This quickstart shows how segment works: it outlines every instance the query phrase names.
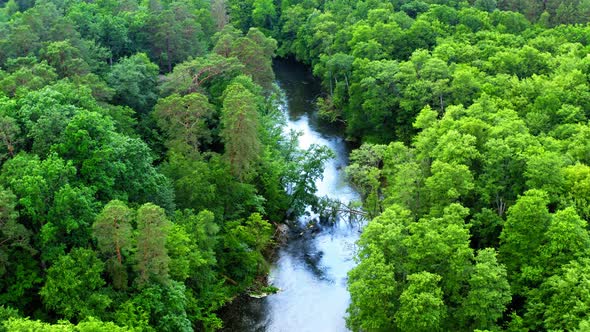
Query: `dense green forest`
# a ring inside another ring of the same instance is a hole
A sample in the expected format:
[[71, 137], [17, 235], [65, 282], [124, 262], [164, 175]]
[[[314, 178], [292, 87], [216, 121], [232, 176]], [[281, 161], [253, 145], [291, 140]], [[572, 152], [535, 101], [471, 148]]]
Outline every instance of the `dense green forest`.
[[113, 331], [117, 329], [171, 331], [212, 330], [223, 324], [214, 312], [238, 294], [265, 287], [263, 280], [267, 267], [264, 253], [272, 245], [273, 225], [300, 214], [315, 201], [315, 179], [321, 175], [322, 164], [332, 154], [324, 148], [312, 147], [305, 151], [297, 148], [297, 135], [283, 134], [283, 115], [278, 109], [278, 97], [271, 64], [278, 43], [255, 28], [242, 32], [228, 25], [227, 16], [214, 17], [209, 1], [51, 1], [21, 2], [10, 0], [0, 10], [0, 318], [3, 329], [10, 331], [52, 330]]
[[325, 95], [317, 101], [320, 112], [327, 120], [345, 123], [349, 139], [363, 144], [353, 154], [346, 174], [362, 195], [364, 208], [371, 219], [358, 244], [357, 267], [350, 272], [348, 284], [352, 299], [347, 316], [348, 327], [355, 331], [563, 331], [590, 331], [590, 280], [590, 237], [587, 224], [590, 218], [590, 31], [589, 1], [344, 1], [282, 1], [280, 5], [264, 0], [229, 2], [233, 23], [244, 29], [254, 24], [279, 40], [278, 53], [309, 64], [325, 89]]
[[[587, 224], [590, 218], [590, 34], [588, 1], [522, 1], [502, 2], [479, 0], [472, 3], [453, 1], [370, 1], [282, 2], [280, 7], [272, 7], [270, 1], [252, 1], [252, 17], [241, 14], [239, 1], [232, 2], [236, 24], [244, 28], [254, 23], [280, 40], [278, 54], [291, 55], [310, 65], [324, 87], [325, 95], [317, 101], [321, 113], [327, 120], [345, 123], [348, 138], [363, 144], [352, 153], [347, 175], [362, 195], [364, 207], [371, 219], [358, 242], [357, 267], [350, 272], [348, 283], [351, 299], [347, 319], [348, 327], [355, 331], [590, 331], [590, 280], [590, 238]], [[263, 19], [258, 18], [261, 8], [268, 8]]]
[[590, 331], [590, 236], [587, 225], [590, 215], [590, 0], [364, 1], [274, 0], [95, 0], [0, 1], [0, 330], [12, 331], [172, 331], [215, 330], [223, 325], [215, 312], [239, 293], [262, 288], [275, 225], [302, 214], [307, 206], [317, 203], [314, 184], [331, 152], [316, 146], [304, 151], [297, 148], [297, 134], [285, 135], [271, 63], [272, 56], [292, 57], [310, 66], [325, 90], [316, 103], [323, 119], [344, 124], [347, 137], [358, 144], [346, 173], [361, 195], [365, 212], [371, 218], [358, 243], [358, 266], [349, 273], [351, 300], [346, 324], [354, 331]]

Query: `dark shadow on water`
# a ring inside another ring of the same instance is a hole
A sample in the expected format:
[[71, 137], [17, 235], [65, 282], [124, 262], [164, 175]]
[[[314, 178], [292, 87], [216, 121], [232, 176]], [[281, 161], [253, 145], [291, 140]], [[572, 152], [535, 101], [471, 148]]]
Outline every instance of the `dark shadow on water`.
[[291, 242], [282, 250], [290, 255], [290, 257], [294, 259], [296, 265], [305, 267], [307, 271], [311, 273], [317, 280], [327, 281], [331, 281], [327, 273], [327, 268], [322, 265], [322, 259], [324, 255], [324, 252], [318, 249], [316, 244], [314, 243], [312, 234], [306, 234], [300, 238], [289, 241]]
[[288, 92], [287, 99], [289, 110], [289, 120], [296, 121], [305, 116], [309, 116], [309, 126], [326, 138], [335, 137], [343, 137], [345, 133], [345, 129], [343, 125], [334, 124], [322, 121], [318, 118], [316, 110], [316, 102], [317, 98], [322, 96], [320, 82], [314, 78], [310, 68], [289, 58], [285, 59], [276, 59], [273, 64], [273, 68], [275, 72], [277, 81], [282, 89]]
[[233, 300], [233, 302], [220, 310], [218, 314], [224, 321], [224, 328], [219, 331], [226, 332], [249, 331], [258, 332], [262, 332], [267, 331], [265, 320], [267, 307], [265, 303], [265, 299], [258, 299], [252, 298], [246, 295], [242, 295]]

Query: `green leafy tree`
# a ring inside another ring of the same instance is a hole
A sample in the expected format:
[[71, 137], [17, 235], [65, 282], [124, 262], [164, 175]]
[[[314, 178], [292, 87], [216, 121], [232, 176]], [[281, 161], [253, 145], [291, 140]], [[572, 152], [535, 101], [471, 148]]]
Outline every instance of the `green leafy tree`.
[[475, 8], [485, 11], [489, 12], [493, 12], [496, 8], [497, 4], [497, 1], [495, 0], [476, 0], [474, 4]]
[[10, 188], [13, 193], [17, 196], [19, 206], [19, 210], [21, 217], [25, 217], [29, 223], [28, 228], [37, 234], [45, 223], [48, 212], [52, 205], [55, 193], [63, 186], [73, 180], [75, 175], [75, 169], [71, 163], [65, 161], [54, 154], [42, 161], [36, 156], [21, 153], [14, 158], [6, 162], [3, 166], [3, 170], [1, 179], [6, 188]]
[[4, 75], [0, 75], [0, 90], [4, 92], [7, 96], [13, 97], [17, 95], [22, 96], [26, 94], [26, 92], [40, 89], [46, 85], [52, 83], [58, 78], [54, 68], [48, 65], [45, 61], [38, 63], [36, 57], [27, 57], [25, 58], [9, 59], [7, 62], [8, 72]]
[[245, 36], [241, 36], [241, 34], [231, 27], [227, 27], [221, 33], [213, 51], [225, 57], [236, 57], [244, 66], [243, 72], [252, 77], [253, 81], [269, 91], [271, 89], [274, 79], [274, 73], [272, 67], [272, 58], [277, 47], [277, 42], [273, 39], [265, 36], [259, 29], [251, 28]]
[[85, 186], [74, 187], [69, 184], [66, 184], [54, 192], [53, 203], [47, 213], [47, 221], [42, 227], [39, 235], [41, 239], [42, 258], [46, 261], [51, 262], [55, 261], [58, 257], [73, 248], [85, 246], [91, 240], [91, 226], [96, 214], [97, 208], [97, 203], [94, 197], [94, 190]]
[[229, 23], [229, 19], [226, 0], [213, 0], [211, 3], [211, 14], [215, 22], [217, 30], [220, 31]]
[[228, 80], [236, 76], [244, 67], [237, 58], [226, 58], [216, 54], [209, 54], [206, 56], [197, 58], [181, 63], [175, 67], [173, 72], [168, 74], [161, 87], [162, 91], [168, 94], [175, 93], [186, 94], [200, 91], [217, 79]]
[[579, 217], [574, 208], [568, 207], [551, 215], [551, 220], [546, 232], [544, 241], [539, 253], [538, 264], [544, 275], [549, 276], [554, 274], [563, 266], [573, 260], [586, 257], [590, 254], [590, 236], [586, 230], [587, 226], [587, 222]]
[[225, 223], [225, 235], [223, 239], [223, 248], [227, 253], [221, 257], [220, 264], [226, 273], [226, 277], [234, 281], [238, 286], [242, 287], [251, 283], [257, 274], [266, 272], [268, 265], [262, 253], [270, 242], [272, 234], [271, 229], [271, 225], [258, 213], [253, 213], [245, 220], [238, 220]]
[[476, 257], [476, 263], [469, 281], [469, 291], [463, 305], [463, 314], [466, 318], [465, 326], [469, 326], [475, 329], [487, 329], [492, 330], [497, 328], [496, 323], [503, 314], [511, 300], [510, 286], [507, 280], [507, 275], [505, 267], [497, 262], [496, 253], [493, 249], [488, 248], [479, 251]]
[[399, 103], [396, 91], [397, 80], [396, 75], [399, 71], [399, 64], [395, 61], [388, 60], [372, 61], [357, 59], [353, 64], [353, 69], [349, 92], [349, 106], [345, 108], [344, 113], [347, 124], [347, 133], [353, 137], [370, 135], [377, 141], [386, 141], [395, 131], [393, 124], [403, 119], [397, 119], [398, 112], [392, 113], [392, 109], [397, 108]]
[[60, 77], [68, 77], [76, 75], [82, 75], [88, 73], [90, 69], [87, 63], [83, 59], [79, 49], [73, 46], [69, 40], [62, 41], [58, 41], [51, 43], [40, 51], [40, 55], [41, 59], [46, 60], [48, 64], [55, 68]]
[[431, 201], [435, 208], [457, 201], [460, 197], [466, 197], [474, 188], [473, 177], [467, 166], [463, 165], [445, 163], [438, 160], [435, 160], [432, 165], [432, 176], [425, 180], [426, 187], [430, 193]]
[[11, 191], [0, 187], [0, 216], [0, 275], [5, 275], [10, 269], [13, 264], [13, 260], [17, 253], [21, 250], [33, 255], [36, 251], [31, 247], [30, 242], [31, 232], [18, 222], [18, 213], [15, 209], [16, 203], [16, 198]]
[[402, 240], [402, 247], [407, 253], [407, 257], [402, 264], [404, 268], [412, 272], [427, 271], [441, 276], [440, 285], [450, 306], [459, 305], [463, 296], [463, 285], [467, 282], [473, 258], [473, 250], [469, 245], [470, 234], [464, 221], [468, 214], [468, 209], [456, 203], [448, 206], [444, 209], [442, 217], [436, 218], [425, 217], [407, 227], [408, 237]]
[[158, 67], [150, 61], [145, 53], [139, 53], [129, 57], [123, 58], [113, 65], [111, 70], [106, 79], [110, 87], [115, 88], [114, 102], [129, 106], [141, 114], [147, 113], [153, 106], [157, 99], [157, 93]]
[[273, 26], [277, 18], [277, 13], [274, 2], [269, 0], [254, 0], [252, 6], [253, 6], [252, 15], [252, 20], [255, 26], [266, 28], [272, 30], [274, 26]]
[[92, 250], [80, 248], [76, 248], [67, 255], [60, 257], [58, 261], [47, 270], [47, 279], [40, 293], [45, 305], [49, 308], [69, 319], [82, 319], [88, 317], [100, 317], [105, 314], [106, 308], [111, 304], [112, 300], [105, 294], [101, 292], [101, 288], [105, 285], [105, 281], [100, 277], [104, 270], [104, 265], [96, 256]]
[[509, 209], [508, 216], [501, 234], [500, 253], [501, 261], [506, 265], [509, 278], [514, 294], [523, 294], [524, 289], [527, 285], [531, 285], [529, 281], [538, 282], [538, 270], [525, 273], [527, 267], [532, 265], [534, 258], [538, 253], [544, 239], [544, 235], [550, 224], [551, 217], [547, 208], [547, 196], [545, 192], [537, 190], [530, 190], [520, 197], [514, 206]]
[[360, 148], [352, 152], [350, 158], [351, 165], [346, 168], [346, 173], [351, 182], [359, 191], [362, 196], [364, 209], [369, 213], [369, 218], [374, 217], [382, 212], [381, 195], [382, 183], [383, 179], [381, 169], [386, 147], [382, 145], [362, 145]]
[[565, 265], [559, 273], [545, 280], [542, 285], [531, 294], [531, 298], [529, 302], [529, 313], [525, 318], [529, 326], [550, 330], [553, 329], [561, 329], [576, 330], [581, 323], [587, 316], [588, 309], [590, 304], [586, 295], [588, 291], [588, 273], [589, 263], [587, 258], [577, 260], [573, 260], [569, 264]]
[[583, 164], [577, 164], [565, 168], [564, 171], [566, 180], [566, 198], [573, 203], [579, 216], [586, 220], [590, 220], [590, 199], [587, 198], [590, 197], [590, 167]]
[[100, 200], [108, 201], [117, 198], [121, 198], [140, 203], [154, 202], [170, 210], [173, 209], [173, 196], [168, 180], [156, 171], [152, 164], [154, 159], [146, 143], [137, 138], [132, 138], [116, 133], [113, 122], [110, 117], [94, 112], [83, 111], [76, 114], [68, 124], [62, 136], [61, 142], [54, 147], [64, 158], [71, 160], [76, 168], [81, 179], [87, 184], [95, 187]]
[[445, 305], [442, 298], [442, 292], [437, 283], [441, 280], [440, 276], [426, 272], [412, 274], [407, 277], [408, 281], [408, 287], [404, 290], [400, 296], [400, 307], [395, 316], [395, 320], [398, 328], [404, 331], [436, 331], [441, 329], [441, 324], [447, 314]]
[[153, 57], [157, 59], [161, 68], [168, 72], [172, 72], [173, 66], [185, 60], [190, 56], [195, 57], [200, 55], [205, 51], [204, 37], [201, 24], [197, 20], [195, 16], [190, 10], [188, 3], [177, 1], [171, 3], [169, 8], [152, 12], [147, 25], [150, 29], [151, 52]]
[[[334, 152], [325, 146], [312, 145], [307, 149], [301, 151], [294, 147], [288, 158], [287, 168], [282, 179], [282, 185], [289, 197], [287, 205], [287, 210], [286, 214], [291, 217], [299, 216], [303, 214], [308, 206], [315, 209], [319, 203], [318, 197], [316, 195], [317, 187], [316, 182], [323, 177], [323, 170], [327, 161], [334, 157]], [[292, 141], [291, 145], [295, 147], [296, 141]]]
[[37, 320], [33, 320], [22, 318], [13, 318], [3, 321], [2, 326], [8, 331], [16, 331], [20, 332], [33, 331], [60, 332], [111, 332], [109, 331], [118, 332], [130, 331], [126, 328], [120, 327], [111, 322], [103, 322], [91, 317], [84, 321], [77, 324], [77, 325], [67, 322], [61, 322], [54, 324], [47, 323]]
[[428, 207], [428, 194], [425, 190], [424, 182], [425, 178], [424, 165], [418, 162], [414, 156], [416, 152], [398, 141], [388, 146], [383, 159], [383, 174], [388, 185], [383, 190], [385, 198], [384, 205], [394, 204], [398, 204], [409, 209], [416, 215]]
[[20, 136], [21, 130], [14, 118], [7, 116], [0, 116], [0, 142], [2, 142], [2, 149], [0, 153], [0, 160], [5, 160], [14, 156], [23, 138]]
[[392, 266], [385, 261], [383, 254], [376, 248], [369, 247], [364, 250], [371, 253], [363, 258], [355, 268], [349, 272], [349, 277], [348, 288], [351, 295], [351, 304], [347, 310], [349, 314], [347, 318], [347, 326], [355, 331], [376, 331], [392, 329], [396, 326], [393, 316], [399, 306], [399, 287], [396, 283], [395, 278], [395, 272]]
[[186, 289], [183, 284], [171, 280], [168, 285], [152, 284], [146, 286], [136, 295], [129, 300], [123, 303], [120, 308], [115, 314], [117, 322], [122, 325], [135, 329], [165, 331], [169, 332], [176, 331], [186, 332], [193, 331], [191, 322], [187, 316], [187, 312], [188, 300], [186, 296]]

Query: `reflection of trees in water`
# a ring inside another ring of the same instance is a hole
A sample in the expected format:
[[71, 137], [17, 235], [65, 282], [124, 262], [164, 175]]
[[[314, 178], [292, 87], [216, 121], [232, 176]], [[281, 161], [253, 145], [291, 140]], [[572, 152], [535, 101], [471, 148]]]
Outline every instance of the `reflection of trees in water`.
[[[322, 262], [325, 253], [317, 247], [321, 237], [330, 236], [339, 236], [342, 232], [342, 224], [338, 225], [337, 220], [345, 221], [347, 226], [352, 230], [360, 230], [365, 221], [364, 214], [362, 211], [354, 209], [354, 204], [345, 204], [337, 200], [330, 200], [332, 205], [329, 209], [336, 209], [334, 220], [328, 220], [318, 214], [313, 218], [310, 217], [306, 224], [301, 224], [297, 227], [292, 228], [291, 240], [286, 248], [284, 254], [292, 258], [294, 266], [302, 266], [319, 280], [331, 283], [337, 282], [329, 275], [329, 269]], [[352, 253], [356, 250], [355, 241], [344, 242], [342, 250]]]
[[305, 232], [305, 231], [298, 234], [300, 238], [291, 241], [286, 249], [286, 254], [294, 260], [293, 264], [296, 266], [302, 266], [316, 278], [323, 281], [332, 281], [327, 275], [327, 268], [321, 264], [322, 259], [324, 255], [323, 251], [318, 249], [314, 236], [314, 232]]
[[340, 200], [327, 197], [322, 197], [319, 202], [316, 213], [318, 212], [320, 223], [325, 224], [334, 224], [339, 220], [345, 221], [350, 225], [360, 225], [367, 220], [367, 214], [361, 207], [359, 202], [352, 201], [347, 203], [345, 203]]
[[264, 298], [260, 299], [252, 298], [246, 295], [242, 295], [233, 300], [232, 304], [224, 307], [218, 315], [224, 320], [224, 328], [219, 331], [224, 332], [243, 331], [262, 332], [267, 331], [267, 326], [268, 322], [264, 319], [268, 316], [268, 307], [267, 302]]

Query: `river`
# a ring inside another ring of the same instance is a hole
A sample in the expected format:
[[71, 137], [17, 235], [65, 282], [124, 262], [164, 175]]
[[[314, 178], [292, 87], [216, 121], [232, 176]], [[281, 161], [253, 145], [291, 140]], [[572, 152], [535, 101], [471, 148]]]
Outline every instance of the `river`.
[[[230, 306], [231, 313], [223, 315], [226, 320], [224, 331], [241, 331], [304, 332], [311, 331], [332, 332], [347, 331], [344, 319], [349, 302], [349, 295], [346, 288], [347, 272], [354, 267], [353, 254], [361, 227], [357, 224], [351, 224], [346, 220], [339, 220], [333, 225], [322, 225], [319, 231], [301, 236], [294, 234], [286, 245], [280, 248], [270, 270], [269, 283], [281, 289], [278, 293], [262, 299], [243, 299]], [[342, 129], [318, 122], [313, 101], [319, 93], [320, 88], [307, 68], [288, 60], [275, 61], [275, 71], [279, 87], [284, 91], [285, 99], [282, 103], [283, 110], [286, 114], [288, 121], [286, 130], [294, 129], [302, 133], [299, 144], [303, 149], [313, 144], [325, 145], [332, 149], [337, 156], [326, 164], [323, 179], [317, 181], [318, 195], [335, 198], [345, 203], [358, 198], [357, 194], [348, 184], [344, 174], [344, 168], [347, 164], [350, 150], [343, 138]], [[308, 217], [298, 221], [303, 225], [309, 221]]]

